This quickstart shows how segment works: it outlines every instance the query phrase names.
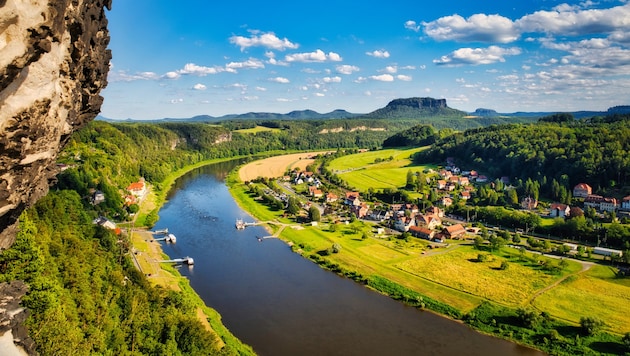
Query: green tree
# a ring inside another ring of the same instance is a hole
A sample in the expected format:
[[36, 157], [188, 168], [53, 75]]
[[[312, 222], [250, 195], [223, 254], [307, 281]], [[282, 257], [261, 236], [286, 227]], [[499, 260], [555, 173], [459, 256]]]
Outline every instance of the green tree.
[[580, 325], [582, 332], [586, 335], [593, 335], [597, 333], [605, 325], [604, 322], [597, 318], [593, 317], [581, 317], [580, 320]]
[[295, 216], [296, 215], [299, 213], [300, 209], [298, 199], [292, 196], [288, 198], [288, 201], [286, 211], [290, 214]]
[[628, 332], [622, 337], [622, 341], [628, 351], [630, 351], [630, 332]]
[[309, 208], [309, 219], [312, 221], [320, 221], [321, 217], [321, 214], [318, 208], [313, 205]]

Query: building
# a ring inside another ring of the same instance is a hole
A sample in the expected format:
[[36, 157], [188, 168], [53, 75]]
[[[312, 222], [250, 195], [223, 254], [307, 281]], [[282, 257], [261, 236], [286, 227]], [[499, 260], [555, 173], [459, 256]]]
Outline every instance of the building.
[[99, 190], [96, 190], [93, 194], [91, 200], [93, 205], [97, 205], [105, 201], [105, 196], [103, 192]]
[[450, 206], [454, 203], [453, 202], [452, 198], [445, 196], [446, 197], [442, 197], [441, 202], [442, 205], [446, 207]]
[[326, 194], [326, 202], [328, 203], [332, 203], [337, 201], [339, 197], [335, 194], [330, 192]]
[[462, 191], [460, 194], [460, 198], [464, 200], [469, 200], [471, 197], [471, 193], [468, 191]]
[[352, 213], [354, 213], [357, 218], [361, 219], [367, 216], [369, 209], [368, 205], [365, 203], [361, 203], [360, 205], [356, 206], [352, 206], [351, 209]]
[[409, 228], [409, 232], [413, 235], [412, 236], [425, 239], [430, 240], [434, 237], [435, 233], [435, 231], [425, 227], [412, 226]]
[[528, 210], [532, 210], [536, 208], [538, 204], [538, 201], [530, 196], [526, 196], [528, 197], [523, 198], [521, 202], [521, 207], [524, 209]]
[[116, 230], [116, 226], [117, 227], [115, 223], [111, 221], [106, 218], [101, 216], [102, 217], [96, 218], [98, 219], [93, 220], [93, 224], [102, 226], [108, 229], [112, 230]]
[[425, 211], [426, 215], [433, 215], [439, 217], [437, 218], [442, 218], [444, 215], [444, 211], [438, 207], [434, 206], [432, 206]]
[[403, 216], [396, 219], [394, 226], [395, 229], [402, 232], [407, 232], [411, 226], [415, 226], [415, 219], [408, 217]]
[[420, 214], [416, 216], [416, 224], [419, 225], [428, 227], [429, 229], [433, 229], [442, 224], [441, 220], [438, 216], [434, 215], [426, 215]]
[[600, 202], [600, 207], [598, 208], [602, 211], [606, 211], [611, 212], [616, 210], [618, 206], [617, 204], [617, 200], [614, 198], [610, 198], [606, 197]]
[[360, 196], [359, 192], [346, 192], [346, 194], [344, 202], [345, 205], [358, 206], [361, 204], [359, 197]]
[[594, 247], [593, 249], [593, 253], [596, 254], [606, 256], [617, 256], [621, 257], [623, 255], [623, 251], [600, 247]]
[[142, 199], [145, 195], [147, 193], [147, 189], [144, 178], [139, 178], [141, 179], [137, 182], [131, 183], [127, 188], [128, 191], [133, 195], [139, 199]]
[[556, 203], [552, 203], [550, 207], [550, 217], [557, 217], [564, 218], [569, 216], [570, 214], [570, 206], [569, 206], [565, 204]]
[[465, 234], [466, 232], [465, 228], [460, 224], [454, 224], [456, 225], [449, 226], [444, 229], [443, 232], [448, 238], [453, 239], [459, 238]]
[[630, 196], [627, 196], [623, 198], [621, 204], [621, 209], [625, 210], [629, 210], [630, 212]]
[[579, 183], [574, 187], [573, 192], [573, 197], [576, 197], [585, 198], [592, 194], [592, 189], [588, 184], [584, 183]]

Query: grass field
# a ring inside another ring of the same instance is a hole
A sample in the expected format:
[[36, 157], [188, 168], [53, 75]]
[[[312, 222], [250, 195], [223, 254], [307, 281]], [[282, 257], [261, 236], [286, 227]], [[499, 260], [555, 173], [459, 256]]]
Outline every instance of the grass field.
[[480, 297], [511, 306], [516, 307], [538, 290], [544, 288], [561, 277], [548, 274], [538, 269], [516, 263], [509, 263], [509, 267], [505, 271], [499, 268], [503, 261], [510, 261], [509, 259], [495, 255], [490, 255], [489, 261], [477, 262], [479, 251], [470, 246], [463, 246], [449, 253], [417, 258], [396, 265], [402, 270]]
[[281, 130], [277, 128], [270, 128], [262, 126], [255, 126], [257, 127], [247, 129], [243, 129], [235, 130], [233, 131], [236, 132], [246, 134], [253, 134], [261, 132], [280, 132]]
[[616, 278], [613, 271], [609, 267], [603, 266], [594, 266], [590, 271], [575, 277], [570, 278], [556, 287], [539, 296], [534, 302], [534, 306], [543, 311], [547, 312], [553, 316], [575, 323], [579, 323], [581, 317], [596, 317], [604, 321], [606, 329], [619, 334], [630, 332], [630, 280]]
[[[407, 173], [410, 169], [415, 172], [423, 170], [427, 168], [436, 168], [432, 166], [414, 166], [410, 157], [415, 153], [424, 149], [424, 147], [420, 148], [406, 149], [389, 149], [376, 151], [372, 151], [344, 156], [336, 159], [331, 162], [329, 166], [330, 170], [336, 173], [351, 186], [360, 191], [366, 191], [370, 188], [376, 189], [395, 188], [403, 187], [406, 183]], [[394, 159], [389, 160], [390, 157]]]

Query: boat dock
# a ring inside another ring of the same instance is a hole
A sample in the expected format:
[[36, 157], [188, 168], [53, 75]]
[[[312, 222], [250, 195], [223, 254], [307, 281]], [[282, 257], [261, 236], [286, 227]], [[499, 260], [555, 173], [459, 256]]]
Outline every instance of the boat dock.
[[165, 228], [165, 229], [153, 231], [151, 231], [152, 234], [157, 235], [165, 235], [169, 234], [169, 232], [168, 228]]
[[170, 233], [165, 236], [160, 238], [155, 238], [154, 241], [164, 241], [172, 243], [176, 243], [176, 239], [177, 240], [175, 235]]
[[256, 223], [249, 223], [245, 222], [241, 219], [237, 219], [235, 223], [235, 226], [237, 230], [242, 230], [249, 226], [254, 226], [258, 224]]
[[164, 263], [172, 263], [181, 264], [194, 265], [194, 259], [191, 257], [187, 257], [177, 259], [165, 260], [159, 261], [157, 262]]

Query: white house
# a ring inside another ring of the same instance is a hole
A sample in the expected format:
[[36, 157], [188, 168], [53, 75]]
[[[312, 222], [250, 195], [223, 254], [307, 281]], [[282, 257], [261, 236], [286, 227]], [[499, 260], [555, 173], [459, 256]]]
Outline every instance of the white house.
[[552, 203], [550, 209], [550, 217], [557, 217], [564, 218], [569, 216], [570, 208], [568, 205], [564, 204], [556, 203]]

